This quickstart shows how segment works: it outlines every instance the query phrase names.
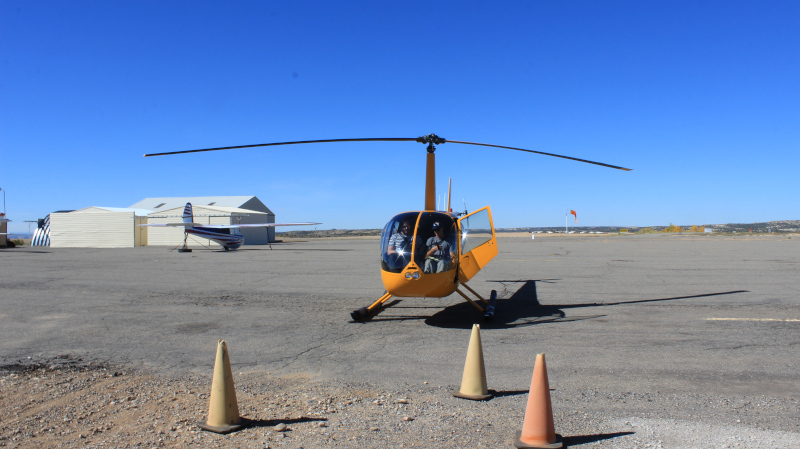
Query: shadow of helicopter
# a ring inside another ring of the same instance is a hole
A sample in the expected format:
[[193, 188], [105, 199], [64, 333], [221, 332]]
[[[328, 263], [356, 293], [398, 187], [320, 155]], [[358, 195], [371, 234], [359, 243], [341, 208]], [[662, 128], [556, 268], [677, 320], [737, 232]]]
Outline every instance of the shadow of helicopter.
[[[482, 329], [496, 329], [511, 328], [557, 322], [566, 322], [599, 318], [606, 315], [593, 315], [568, 317], [564, 311], [566, 309], [597, 307], [688, 299], [740, 293], [749, 292], [744, 290], [674, 297], [600, 303], [565, 304], [555, 306], [543, 305], [538, 301], [536, 282], [554, 283], [560, 279], [542, 279], [540, 280], [509, 280], [489, 281], [503, 284], [510, 283], [523, 283], [523, 285], [507, 299], [498, 299], [496, 312], [492, 320], [481, 323]], [[446, 328], [470, 329], [475, 322], [480, 319], [476, 314], [474, 307], [467, 303], [460, 303], [445, 308], [424, 320], [426, 324], [432, 326]]]

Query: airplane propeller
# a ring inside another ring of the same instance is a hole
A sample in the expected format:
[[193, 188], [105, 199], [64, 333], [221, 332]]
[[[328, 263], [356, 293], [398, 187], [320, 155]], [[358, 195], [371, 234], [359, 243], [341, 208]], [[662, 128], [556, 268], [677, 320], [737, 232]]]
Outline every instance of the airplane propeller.
[[433, 153], [436, 149], [435, 145], [451, 143], [500, 148], [526, 152], [577, 161], [627, 171], [631, 171], [631, 169], [603, 163], [567, 156], [544, 152], [520, 148], [490, 144], [463, 141], [447, 140], [434, 134], [429, 135], [413, 138], [367, 138], [345, 139], [332, 139], [282, 142], [258, 144], [234, 146], [158, 153], [144, 154], [147, 157], [193, 153], [225, 150], [247, 148], [285, 145], [319, 143], [350, 142], [404, 141], [413, 141], [425, 144], [428, 144], [427, 151]]

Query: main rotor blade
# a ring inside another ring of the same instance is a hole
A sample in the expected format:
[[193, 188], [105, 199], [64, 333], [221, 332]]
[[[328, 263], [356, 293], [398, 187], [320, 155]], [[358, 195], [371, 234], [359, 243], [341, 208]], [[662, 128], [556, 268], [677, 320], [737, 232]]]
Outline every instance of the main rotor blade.
[[607, 164], [572, 157], [549, 153], [513, 147], [496, 145], [452, 140], [446, 140], [447, 143], [454, 143], [474, 145], [508, 149], [533, 153], [567, 159], [575, 161], [593, 164], [607, 167], [627, 171], [631, 171], [632, 169]]
[[429, 136], [425, 136], [417, 138], [372, 138], [338, 139], [313, 140], [244, 145], [180, 151], [145, 154], [144, 157], [171, 155], [235, 149], [284, 145], [319, 143], [346, 142], [394, 141], [412, 141], [431, 144], [431, 138], [435, 138], [433, 144], [453, 143], [473, 145], [508, 149], [555, 157], [602, 166], [627, 171], [631, 171], [631, 169], [598, 162], [556, 154], [513, 147], [489, 144], [442, 139], [432, 134]]
[[416, 141], [416, 138], [359, 138], [355, 139], [335, 139], [317, 140], [299, 141], [261, 144], [234, 146], [213, 148], [159, 153], [145, 154], [144, 157], [158, 156], [180, 154], [203, 152], [245, 148], [271, 146], [316, 143], [343, 142], [376, 141]]

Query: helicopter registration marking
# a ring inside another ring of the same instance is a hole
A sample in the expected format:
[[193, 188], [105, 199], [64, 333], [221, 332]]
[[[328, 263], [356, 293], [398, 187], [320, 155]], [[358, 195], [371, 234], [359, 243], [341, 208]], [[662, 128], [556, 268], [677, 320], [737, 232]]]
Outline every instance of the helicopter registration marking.
[[800, 322], [800, 319], [789, 319], [767, 318], [704, 318], [704, 320], [721, 321], [757, 321], [778, 322]]

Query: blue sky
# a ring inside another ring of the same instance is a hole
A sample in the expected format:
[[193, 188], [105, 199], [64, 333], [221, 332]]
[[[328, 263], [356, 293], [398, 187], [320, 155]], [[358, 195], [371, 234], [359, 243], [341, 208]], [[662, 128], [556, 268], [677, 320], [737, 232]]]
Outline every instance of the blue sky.
[[415, 137], [433, 132], [448, 139], [521, 147], [634, 168], [630, 172], [501, 149], [445, 144], [437, 150], [438, 194], [446, 194], [447, 178], [453, 177], [454, 208], [472, 210], [491, 204], [496, 227], [563, 226], [567, 209], [578, 211], [578, 226], [603, 225], [637, 226], [765, 221], [800, 218], [797, 175], [800, 158], [800, 2], [590, 1], [433, 2], [183, 1], [1, 1], [0, 8], [0, 179], [12, 232], [28, 231], [25, 223], [55, 210], [102, 206], [126, 207], [148, 196], [256, 195], [276, 213], [278, 221], [322, 221], [322, 228], [380, 228], [396, 213], [423, 208], [425, 148], [418, 143], [364, 143], [308, 145], [146, 158], [144, 153], [299, 140], [372, 137]]

